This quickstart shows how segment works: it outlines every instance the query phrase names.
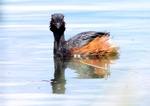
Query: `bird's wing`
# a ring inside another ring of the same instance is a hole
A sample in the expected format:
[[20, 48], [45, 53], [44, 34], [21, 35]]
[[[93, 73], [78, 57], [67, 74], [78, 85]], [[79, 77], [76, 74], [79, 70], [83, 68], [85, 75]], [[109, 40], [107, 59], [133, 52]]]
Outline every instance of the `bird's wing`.
[[93, 38], [104, 36], [109, 36], [109, 33], [105, 32], [97, 32], [93, 31], [89, 31], [87, 32], [83, 32], [76, 35], [66, 41], [66, 44], [68, 45], [64, 46], [68, 48], [66, 49], [77, 48], [81, 47], [87, 44], [93, 40], [95, 39]]

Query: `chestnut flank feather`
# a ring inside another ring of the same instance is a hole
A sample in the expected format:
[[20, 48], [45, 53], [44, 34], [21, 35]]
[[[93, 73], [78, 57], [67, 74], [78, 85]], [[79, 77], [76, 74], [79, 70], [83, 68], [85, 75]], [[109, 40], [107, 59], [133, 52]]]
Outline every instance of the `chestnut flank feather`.
[[113, 44], [108, 41], [109, 40], [109, 36], [100, 36], [102, 37], [97, 37], [92, 41], [86, 45], [83, 46], [79, 48], [73, 48], [71, 51], [73, 55], [78, 54], [85, 56], [88, 55], [105, 55], [118, 54], [118, 51], [119, 47]]

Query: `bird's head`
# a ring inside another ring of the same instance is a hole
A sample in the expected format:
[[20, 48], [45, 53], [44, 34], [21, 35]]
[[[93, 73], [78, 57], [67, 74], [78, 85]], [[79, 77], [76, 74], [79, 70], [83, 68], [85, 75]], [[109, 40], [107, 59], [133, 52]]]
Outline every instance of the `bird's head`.
[[65, 24], [64, 19], [64, 15], [59, 13], [54, 13], [56, 14], [52, 14], [51, 17], [50, 25], [50, 29], [52, 32], [65, 31]]

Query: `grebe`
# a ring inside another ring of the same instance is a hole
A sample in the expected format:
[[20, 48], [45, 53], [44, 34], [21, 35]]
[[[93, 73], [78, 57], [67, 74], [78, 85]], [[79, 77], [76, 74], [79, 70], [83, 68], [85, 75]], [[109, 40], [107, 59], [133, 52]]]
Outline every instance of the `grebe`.
[[118, 46], [112, 44], [107, 40], [111, 39], [109, 38], [110, 34], [106, 32], [102, 32], [90, 31], [80, 33], [73, 37], [65, 41], [64, 34], [66, 27], [65, 29], [64, 15], [60, 13], [56, 13], [51, 15], [51, 19], [49, 29], [53, 32], [54, 38], [54, 56], [67, 57], [71, 57], [76, 55], [81, 56], [91, 56], [89, 55], [96, 56], [107, 56], [113, 54], [118, 54]]

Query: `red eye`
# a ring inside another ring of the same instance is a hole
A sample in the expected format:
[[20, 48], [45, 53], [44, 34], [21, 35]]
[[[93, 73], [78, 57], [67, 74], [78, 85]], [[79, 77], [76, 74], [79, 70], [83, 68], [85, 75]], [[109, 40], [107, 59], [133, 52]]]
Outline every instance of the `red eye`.
[[[64, 24], [63, 20], [61, 23], [60, 21], [60, 25], [63, 25]], [[52, 22], [53, 25], [56, 25], [56, 22]]]
[[62, 25], [64, 23], [63, 20], [60, 24]]
[[54, 22], [51, 23], [54, 25], [56, 25], [56, 23]]

